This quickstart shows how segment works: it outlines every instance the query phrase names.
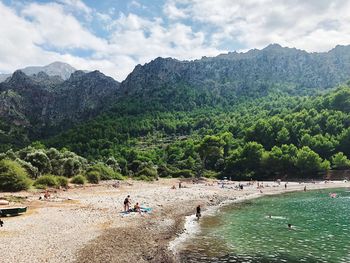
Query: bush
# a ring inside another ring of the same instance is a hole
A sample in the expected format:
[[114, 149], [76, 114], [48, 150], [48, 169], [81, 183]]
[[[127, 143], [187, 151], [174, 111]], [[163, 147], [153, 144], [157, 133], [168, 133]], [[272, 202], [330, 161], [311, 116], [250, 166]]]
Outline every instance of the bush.
[[15, 161], [21, 165], [27, 172], [29, 177], [33, 179], [35, 179], [39, 176], [39, 172], [38, 168], [34, 167], [31, 163], [25, 161], [18, 158]]
[[68, 179], [66, 177], [62, 176], [56, 176], [55, 178], [58, 186], [65, 187], [65, 188], [68, 187]]
[[137, 177], [144, 176], [148, 177], [152, 177], [154, 178], [158, 176], [157, 170], [150, 167], [146, 167], [144, 168], [136, 174]]
[[100, 180], [100, 173], [97, 171], [90, 171], [86, 173], [86, 177], [89, 183], [98, 184]]
[[55, 177], [56, 176], [50, 175], [45, 175], [40, 177], [35, 181], [34, 186], [42, 186], [53, 187], [57, 187], [58, 185], [58, 183]]
[[99, 174], [100, 181], [101, 180], [110, 180], [112, 179], [123, 180], [123, 178], [121, 174], [117, 172], [116, 172], [111, 168], [102, 163], [99, 163], [92, 166], [87, 169], [87, 174], [91, 172], [95, 172]]
[[28, 177], [28, 175], [26, 171], [21, 165], [14, 161], [6, 159], [0, 161], [0, 191], [17, 191], [26, 190], [30, 187], [31, 183], [31, 181]]
[[154, 180], [154, 178], [153, 177], [149, 177], [145, 175], [141, 175], [136, 177], [133, 179], [144, 181], [149, 181], [150, 182]]
[[185, 170], [181, 170], [174, 172], [173, 172], [172, 176], [175, 177], [182, 177], [189, 178], [194, 177], [193, 171], [191, 170], [183, 169]]
[[76, 184], [83, 184], [81, 185], [85, 184], [86, 180], [84, 176], [80, 175], [78, 175], [74, 176], [71, 180], [71, 183]]
[[26, 161], [30, 163], [35, 167], [38, 168], [40, 174], [47, 173], [51, 172], [51, 166], [50, 161], [46, 154], [41, 150], [38, 150], [34, 152], [29, 154], [26, 156], [25, 161]]
[[218, 178], [219, 174], [220, 173], [210, 170], [206, 170], [205, 172], [204, 170], [203, 176], [206, 178]]

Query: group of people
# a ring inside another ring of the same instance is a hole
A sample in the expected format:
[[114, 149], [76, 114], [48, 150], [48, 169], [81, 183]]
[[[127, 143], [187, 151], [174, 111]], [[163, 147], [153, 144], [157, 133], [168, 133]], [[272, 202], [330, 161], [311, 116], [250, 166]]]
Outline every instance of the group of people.
[[133, 209], [130, 208], [131, 202], [130, 195], [128, 195], [124, 200], [124, 212], [128, 212], [130, 211], [137, 212], [141, 213], [141, 207], [138, 202], [135, 204]]

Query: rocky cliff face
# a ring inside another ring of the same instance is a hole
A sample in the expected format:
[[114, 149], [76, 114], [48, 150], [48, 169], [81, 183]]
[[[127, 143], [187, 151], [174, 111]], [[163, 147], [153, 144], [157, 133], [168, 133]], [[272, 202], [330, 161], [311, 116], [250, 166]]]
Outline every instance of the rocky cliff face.
[[138, 65], [122, 84], [121, 90], [122, 94], [146, 96], [148, 92], [150, 96], [156, 90], [165, 88], [170, 89], [177, 89], [179, 85], [188, 86], [200, 92], [208, 92], [226, 97], [234, 97], [242, 95], [257, 96], [262, 95], [272, 88], [278, 88], [290, 92], [297, 93], [318, 90], [333, 87], [350, 79], [350, 46], [338, 46], [327, 53], [309, 53], [296, 49], [286, 48], [273, 44], [261, 50], [251, 50], [246, 53], [235, 53], [223, 54], [213, 58], [204, 58], [193, 61], [180, 61], [169, 58], [158, 58], [143, 66]]
[[[0, 124], [25, 127], [33, 133], [33, 138], [42, 138], [66, 129], [77, 123], [85, 121], [104, 111], [111, 105], [119, 101], [126, 103], [136, 98], [136, 104], [143, 111], [153, 108], [160, 109], [185, 110], [200, 106], [228, 106], [243, 97], [258, 97], [266, 94], [273, 90], [280, 90], [295, 94], [313, 93], [345, 82], [350, 79], [350, 46], [338, 46], [328, 52], [322, 53], [308, 53], [297, 49], [285, 48], [275, 44], [260, 50], [251, 50], [245, 53], [234, 52], [211, 58], [205, 57], [199, 60], [191, 61], [181, 61], [169, 58], [158, 58], [142, 66], [138, 65], [130, 75], [121, 84], [97, 71], [89, 72], [77, 71], [65, 63], [54, 63], [44, 67], [31, 67], [24, 70], [26, 74], [22, 71], [16, 71], [0, 85]], [[122, 108], [116, 107], [117, 112]], [[8, 132], [12, 129], [7, 127]]]
[[49, 135], [67, 128], [74, 124], [91, 118], [107, 108], [111, 103], [115, 101], [119, 83], [113, 79], [97, 71], [86, 73], [82, 71], [75, 71], [65, 82], [60, 76], [50, 76], [43, 72], [30, 76], [26, 75], [21, 71], [15, 71], [12, 76], [4, 82], [0, 84], [0, 118], [15, 125], [20, 125], [26, 127], [40, 137]]

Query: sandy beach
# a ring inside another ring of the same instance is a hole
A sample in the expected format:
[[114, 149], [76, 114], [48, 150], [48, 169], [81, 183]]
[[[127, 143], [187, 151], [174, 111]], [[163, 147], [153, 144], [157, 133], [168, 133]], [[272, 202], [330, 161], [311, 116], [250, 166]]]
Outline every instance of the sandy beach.
[[[184, 230], [185, 217], [194, 213], [196, 207], [199, 203], [205, 211], [209, 206], [216, 206], [271, 194], [278, 194], [290, 191], [302, 191], [306, 185], [308, 190], [326, 188], [350, 187], [350, 183], [341, 182], [315, 183], [295, 183], [289, 182], [286, 190], [283, 181], [280, 185], [272, 182], [264, 182], [264, 188], [260, 191], [255, 185], [245, 186], [242, 191], [235, 188], [238, 182], [227, 184], [223, 187], [213, 181], [201, 181], [195, 184], [190, 181], [182, 182], [184, 188], [178, 189], [178, 179], [162, 179], [155, 182], [125, 181], [117, 188], [113, 187], [113, 182], [105, 182], [96, 186], [90, 186], [53, 191], [49, 200], [39, 200], [40, 192], [1, 193], [0, 198], [11, 198], [11, 206], [28, 206], [28, 212], [19, 216], [3, 218], [4, 226], [0, 230], [1, 263], [24, 262], [74, 262], [78, 263], [99, 262], [176, 262], [176, 258], [169, 246]], [[131, 201], [133, 205], [138, 201], [142, 206], [153, 208], [152, 213], [135, 213], [123, 214], [123, 200], [127, 195], [131, 195]], [[177, 189], [171, 189], [174, 184]], [[15, 201], [13, 196], [18, 197]]]

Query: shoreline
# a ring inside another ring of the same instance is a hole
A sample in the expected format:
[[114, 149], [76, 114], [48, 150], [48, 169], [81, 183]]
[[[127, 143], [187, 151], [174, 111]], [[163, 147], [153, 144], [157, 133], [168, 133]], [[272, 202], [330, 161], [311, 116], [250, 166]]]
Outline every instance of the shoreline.
[[[0, 243], [4, 245], [3, 262], [70, 262], [81, 263], [104, 262], [158, 262], [178, 262], [175, 253], [177, 246], [171, 247], [174, 242], [180, 244], [183, 237], [189, 228], [186, 218], [195, 214], [195, 208], [199, 203], [203, 208], [203, 217], [208, 213], [216, 213], [219, 208], [230, 204], [264, 196], [281, 194], [296, 191], [302, 191], [306, 184], [308, 190], [330, 188], [350, 187], [349, 183], [342, 182], [320, 183], [289, 183], [286, 191], [283, 184], [279, 186], [272, 182], [266, 182], [262, 193], [254, 186], [246, 187], [243, 191], [230, 188], [222, 188], [210, 180], [195, 184], [183, 182], [184, 188], [173, 190], [172, 186], [177, 185], [178, 179], [162, 179], [152, 183], [133, 181], [124, 181], [118, 189], [112, 186], [113, 182], [106, 182], [98, 186], [70, 189], [66, 191], [57, 191], [52, 201], [38, 201], [39, 193], [24, 192], [18, 193], [1, 193], [0, 196], [8, 195], [26, 197], [22, 203], [30, 207], [26, 214], [16, 217], [2, 219], [6, 222], [0, 232]], [[153, 208], [153, 213], [147, 214], [131, 213], [127, 215], [121, 214], [123, 200], [127, 194], [131, 195], [132, 203], [139, 202], [144, 206]], [[17, 253], [20, 248], [23, 252]]]
[[[168, 250], [173, 254], [175, 262], [179, 262], [179, 254], [181, 251], [181, 246], [184, 242], [192, 237], [200, 231], [200, 227], [197, 222], [194, 214], [185, 217], [182, 233], [176, 236], [173, 240], [169, 242], [168, 246]], [[303, 192], [305, 190], [302, 188], [296, 189], [288, 190], [284, 189], [276, 192], [256, 193], [251, 194], [243, 196], [239, 196], [234, 200], [225, 200], [218, 204], [208, 208], [207, 210], [202, 213], [202, 217], [212, 216], [213, 214], [217, 215], [219, 209], [228, 206], [235, 204], [240, 203], [251, 200], [264, 197], [271, 196], [281, 195], [289, 193]], [[342, 188], [348, 188], [350, 185], [340, 185], [336, 187], [328, 187], [328, 184], [327, 187], [315, 187], [308, 190], [309, 191], [323, 190], [327, 189]], [[342, 183], [339, 181], [335, 181], [331, 183]], [[308, 184], [303, 184], [304, 186]], [[325, 186], [326, 184], [322, 185]]]

